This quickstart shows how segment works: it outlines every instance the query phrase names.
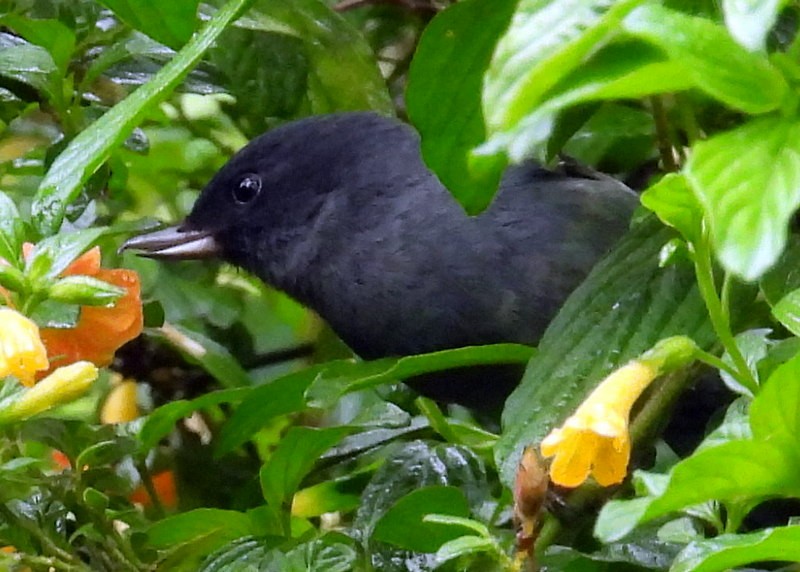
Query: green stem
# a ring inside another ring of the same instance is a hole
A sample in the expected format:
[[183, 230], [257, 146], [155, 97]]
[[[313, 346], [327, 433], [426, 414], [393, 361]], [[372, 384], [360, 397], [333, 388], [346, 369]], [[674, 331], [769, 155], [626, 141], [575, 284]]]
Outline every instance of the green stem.
[[544, 522], [536, 538], [535, 549], [535, 553], [538, 555], [542, 555], [546, 549], [548, 547], [553, 543], [562, 530], [562, 525], [558, 518], [549, 513], [544, 513], [543, 518]]
[[725, 317], [727, 323], [730, 324], [730, 300], [733, 281], [730, 274], [726, 272], [723, 278], [720, 294], [721, 304]]
[[141, 462], [136, 468], [140, 475], [145, 490], [152, 501], [152, 505], [156, 513], [158, 520], [163, 519], [166, 515], [166, 513], [160, 498], [152, 480], [149, 470], [144, 462]]
[[39, 556], [22, 553], [17, 553], [6, 560], [11, 560], [18, 564], [23, 564], [33, 570], [57, 570], [68, 572], [85, 572], [89, 569], [83, 565], [73, 565], [51, 557]]
[[674, 149], [670, 136], [669, 124], [661, 96], [653, 96], [650, 99], [656, 129], [657, 141], [663, 167], [666, 172], [675, 172], [679, 170], [675, 160]]
[[698, 140], [702, 138], [702, 134], [698, 124], [697, 119], [692, 106], [685, 96], [680, 94], [676, 96], [677, 107], [680, 117], [682, 127], [687, 139], [688, 146], [690, 147]]
[[0, 503], [0, 516], [12, 527], [16, 525], [24, 529], [41, 543], [43, 549], [62, 561], [68, 563], [77, 561], [73, 555], [60, 547], [36, 525], [24, 519], [18, 518], [4, 503]]
[[630, 425], [630, 437], [635, 446], [645, 442], [649, 442], [655, 437], [665, 418], [666, 413], [671, 410], [680, 395], [695, 378], [691, 373], [691, 368], [681, 368], [660, 378], [649, 390], [648, 398], [636, 414]]
[[739, 374], [737, 370], [717, 356], [699, 349], [696, 352], [695, 357], [700, 361], [717, 369], [725, 372], [738, 379]]
[[417, 406], [422, 413], [428, 420], [432, 428], [444, 438], [447, 442], [455, 444], [462, 444], [453, 430], [442, 411], [434, 401], [424, 397], [420, 397], [415, 402]]
[[735, 370], [735, 378], [753, 394], [757, 393], [758, 384], [748, 366], [746, 361], [739, 348], [731, 331], [727, 312], [718, 295], [713, 274], [713, 270], [707, 236], [704, 235], [695, 246], [695, 271], [699, 288], [709, 314], [713, 329], [733, 362]]

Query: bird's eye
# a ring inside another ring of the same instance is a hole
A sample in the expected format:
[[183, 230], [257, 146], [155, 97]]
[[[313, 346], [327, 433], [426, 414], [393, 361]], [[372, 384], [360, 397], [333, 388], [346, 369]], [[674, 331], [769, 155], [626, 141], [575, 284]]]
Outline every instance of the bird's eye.
[[233, 188], [232, 193], [233, 199], [240, 204], [246, 204], [253, 200], [259, 193], [261, 189], [261, 177], [251, 174], [250, 175], [246, 175], [239, 181], [238, 185]]

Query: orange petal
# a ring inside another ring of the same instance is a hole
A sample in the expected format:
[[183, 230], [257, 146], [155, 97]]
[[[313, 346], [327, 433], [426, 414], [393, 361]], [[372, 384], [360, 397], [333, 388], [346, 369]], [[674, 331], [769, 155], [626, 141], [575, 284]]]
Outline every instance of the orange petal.
[[71, 464], [69, 459], [66, 454], [59, 450], [53, 450], [51, 454], [51, 458], [58, 468], [65, 470], [71, 468]]
[[132, 270], [118, 269], [111, 270], [101, 269], [95, 274], [97, 278], [123, 288], [127, 291], [111, 308], [82, 306], [80, 317], [75, 327], [63, 329], [47, 328], [41, 329], [41, 336], [55, 367], [81, 360], [88, 360], [99, 366], [109, 365], [113, 359], [114, 352], [122, 345], [140, 334], [143, 326], [143, 317], [138, 274]]
[[94, 276], [100, 270], [101, 254], [99, 247], [96, 246], [91, 249], [80, 256], [65, 269], [62, 275], [85, 275]]
[[[152, 477], [152, 483], [156, 493], [162, 505], [166, 508], [172, 509], [177, 507], [178, 501], [174, 472], [170, 470], [166, 470], [157, 474]], [[143, 485], [139, 485], [134, 491], [129, 498], [131, 502], [145, 506], [151, 506], [153, 501]]]

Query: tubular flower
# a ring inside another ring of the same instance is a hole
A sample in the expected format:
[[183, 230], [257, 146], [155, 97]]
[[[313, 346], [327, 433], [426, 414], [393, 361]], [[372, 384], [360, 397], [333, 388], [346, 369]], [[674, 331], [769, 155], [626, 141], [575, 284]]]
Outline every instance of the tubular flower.
[[10, 422], [23, 420], [48, 410], [56, 406], [71, 402], [84, 394], [98, 377], [98, 369], [94, 364], [82, 361], [57, 369], [30, 389], [26, 391], [15, 401], [0, 412], [0, 422]]
[[42, 328], [41, 336], [54, 367], [82, 360], [90, 361], [98, 366], [105, 366], [110, 364], [117, 349], [125, 343], [138, 336], [143, 326], [143, 319], [139, 277], [135, 271], [123, 269], [100, 269], [100, 251], [96, 246], [77, 259], [64, 271], [63, 275], [88, 275], [124, 289], [126, 293], [111, 307], [89, 306], [82, 306], [79, 319], [73, 328]]
[[37, 371], [46, 370], [49, 364], [45, 347], [42, 343], [38, 326], [34, 322], [15, 310], [7, 308], [0, 308], [0, 377], [14, 375], [23, 385], [30, 386], [34, 384]]
[[544, 457], [554, 457], [550, 470], [550, 477], [553, 482], [564, 487], [576, 487], [583, 483], [591, 474], [600, 485], [608, 486], [622, 482], [626, 475], [631, 449], [629, 430], [630, 412], [635, 402], [655, 378], [684, 365], [692, 360], [696, 350], [694, 342], [684, 337], [674, 337], [661, 341], [650, 351], [614, 371], [602, 381], [560, 428], [555, 429], [541, 442], [541, 452]]

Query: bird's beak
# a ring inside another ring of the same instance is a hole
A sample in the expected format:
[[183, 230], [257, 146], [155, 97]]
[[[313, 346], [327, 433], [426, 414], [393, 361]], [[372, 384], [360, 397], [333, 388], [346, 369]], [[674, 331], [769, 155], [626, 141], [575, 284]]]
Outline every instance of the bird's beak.
[[180, 226], [175, 226], [133, 237], [121, 245], [120, 251], [129, 249], [136, 250], [138, 255], [150, 258], [170, 260], [182, 260], [206, 258], [218, 255], [220, 251], [219, 245], [212, 234], [208, 231], [187, 229]]

